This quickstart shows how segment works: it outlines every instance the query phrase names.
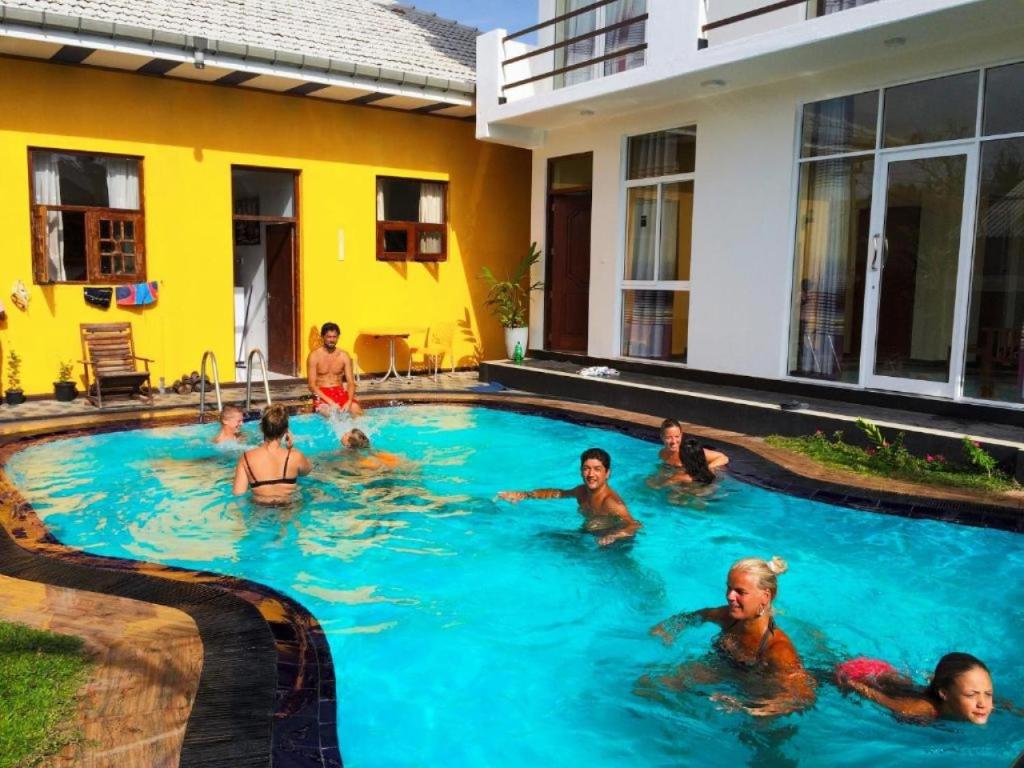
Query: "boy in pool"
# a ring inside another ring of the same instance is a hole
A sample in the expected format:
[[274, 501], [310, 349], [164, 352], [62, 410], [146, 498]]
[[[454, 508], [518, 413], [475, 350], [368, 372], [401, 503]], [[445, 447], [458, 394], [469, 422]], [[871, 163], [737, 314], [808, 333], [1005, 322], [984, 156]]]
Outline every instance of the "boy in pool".
[[225, 405], [222, 410], [219, 419], [221, 427], [220, 431], [212, 442], [216, 444], [241, 440], [240, 432], [244, 419], [243, 411], [240, 407], [233, 405]]
[[[360, 456], [358, 464], [361, 468], [370, 469], [391, 469], [400, 464], [401, 460], [397, 455], [382, 451], [374, 451]], [[364, 449], [368, 451], [371, 447], [368, 436], [360, 429], [351, 429], [341, 435], [341, 444], [344, 449], [358, 451]]]
[[515, 503], [523, 499], [539, 499], [572, 498], [577, 500], [580, 512], [584, 518], [584, 530], [598, 535], [597, 544], [603, 547], [621, 539], [632, 538], [641, 526], [630, 514], [622, 499], [608, 484], [611, 468], [610, 455], [602, 449], [590, 448], [582, 453], [580, 470], [583, 483], [571, 489], [537, 489], [529, 491], [505, 491], [498, 494], [499, 498]]

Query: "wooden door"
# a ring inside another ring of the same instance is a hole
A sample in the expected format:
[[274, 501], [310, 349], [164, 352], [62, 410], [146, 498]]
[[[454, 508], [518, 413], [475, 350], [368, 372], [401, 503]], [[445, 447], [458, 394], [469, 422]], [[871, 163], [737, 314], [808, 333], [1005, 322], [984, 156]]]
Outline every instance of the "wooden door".
[[548, 260], [547, 314], [548, 318], [547, 348], [554, 351], [583, 352], [587, 351], [589, 292], [591, 214], [591, 193], [552, 195]]
[[268, 366], [271, 371], [290, 376], [296, 375], [297, 369], [295, 272], [294, 224], [266, 224], [266, 272], [267, 288]]

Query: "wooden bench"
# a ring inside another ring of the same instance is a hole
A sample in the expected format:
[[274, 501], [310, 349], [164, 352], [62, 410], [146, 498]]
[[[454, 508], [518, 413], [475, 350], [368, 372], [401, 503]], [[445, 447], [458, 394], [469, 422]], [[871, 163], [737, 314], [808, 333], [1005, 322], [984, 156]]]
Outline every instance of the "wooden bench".
[[[126, 323], [80, 324], [86, 391], [88, 400], [100, 408], [104, 408], [104, 398], [116, 395], [139, 396], [152, 406], [153, 396], [148, 365], [153, 360], [135, 355], [131, 324]], [[147, 384], [147, 392], [143, 395], [141, 388], [143, 384]], [[145, 370], [138, 370], [138, 362], [142, 362]]]

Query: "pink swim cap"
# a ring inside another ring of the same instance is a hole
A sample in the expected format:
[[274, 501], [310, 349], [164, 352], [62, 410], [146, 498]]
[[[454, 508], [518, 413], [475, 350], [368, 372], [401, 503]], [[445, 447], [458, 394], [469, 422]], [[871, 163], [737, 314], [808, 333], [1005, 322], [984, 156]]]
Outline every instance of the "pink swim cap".
[[844, 662], [838, 665], [835, 670], [837, 679], [840, 683], [851, 682], [861, 682], [878, 677], [884, 674], [898, 675], [898, 671], [890, 664], [882, 660], [859, 657]]

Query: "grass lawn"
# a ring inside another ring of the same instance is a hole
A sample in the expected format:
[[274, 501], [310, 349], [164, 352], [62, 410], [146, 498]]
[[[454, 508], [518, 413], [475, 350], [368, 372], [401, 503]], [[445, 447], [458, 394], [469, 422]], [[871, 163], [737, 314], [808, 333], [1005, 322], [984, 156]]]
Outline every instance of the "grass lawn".
[[82, 653], [82, 641], [78, 638], [40, 631], [16, 624], [0, 622], [0, 744], [0, 768], [19, 768], [36, 765], [46, 756], [51, 756], [79, 737], [73, 721], [77, 689], [85, 682], [90, 663]]
[[[988, 469], [967, 465], [954, 465], [941, 456], [915, 457], [903, 449], [901, 440], [894, 444], [884, 443], [879, 438], [875, 448], [866, 449], [844, 442], [840, 432], [830, 438], [818, 432], [811, 436], [792, 437], [770, 436], [765, 439], [769, 445], [790, 450], [809, 457], [827, 466], [866, 475], [891, 478], [921, 483], [996, 493], [1021, 491], [1022, 487], [1011, 478], [994, 468], [994, 462], [985, 465]], [[982, 455], [980, 462], [985, 464], [984, 452], [966, 447], [965, 460], [970, 460], [969, 452], [975, 456]]]

